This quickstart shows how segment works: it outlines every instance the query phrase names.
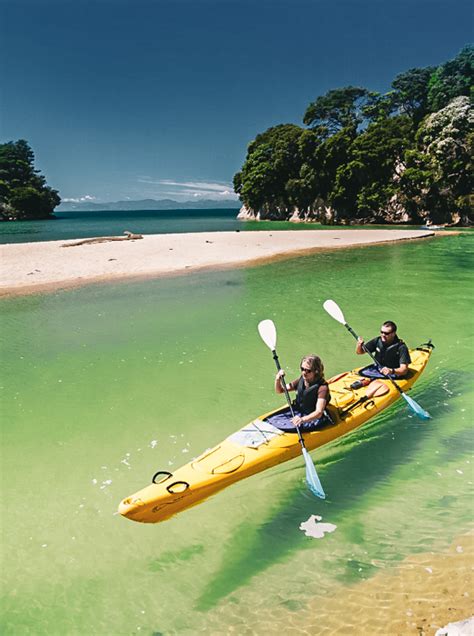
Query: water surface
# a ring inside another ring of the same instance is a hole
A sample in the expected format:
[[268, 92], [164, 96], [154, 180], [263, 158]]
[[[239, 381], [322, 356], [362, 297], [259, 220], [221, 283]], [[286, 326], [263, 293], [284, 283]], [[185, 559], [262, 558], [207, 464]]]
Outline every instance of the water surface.
[[[455, 536], [469, 529], [472, 517], [472, 435], [473, 375], [472, 312], [473, 237], [467, 235], [322, 253], [256, 267], [139, 282], [90, 286], [63, 292], [2, 300], [1, 313], [2, 504], [3, 600], [1, 631], [5, 634], [276, 634], [291, 627], [310, 634], [316, 611], [320, 633], [326, 633], [325, 602], [383, 570], [388, 571], [412, 553], [443, 550]], [[382, 321], [395, 319], [401, 336], [413, 347], [431, 338], [437, 346], [427, 369], [411, 394], [434, 416], [428, 423], [416, 419], [402, 401], [357, 432], [312, 454], [328, 497], [324, 502], [311, 497], [304, 484], [304, 462], [299, 458], [238, 483], [204, 503], [158, 525], [140, 525], [115, 515], [119, 500], [147, 484], [156, 470], [173, 470], [263, 412], [279, 405], [282, 399], [273, 394], [274, 361], [255, 330], [259, 319], [272, 318], [277, 325], [279, 358], [291, 377], [296, 377], [301, 355], [314, 351], [324, 359], [328, 376], [360, 364], [351, 336], [322, 310], [322, 301], [332, 297], [341, 305], [351, 326], [367, 338], [376, 334]], [[314, 513], [338, 528], [319, 541], [305, 536], [298, 526]], [[341, 630], [350, 633], [350, 616], [341, 616]]]

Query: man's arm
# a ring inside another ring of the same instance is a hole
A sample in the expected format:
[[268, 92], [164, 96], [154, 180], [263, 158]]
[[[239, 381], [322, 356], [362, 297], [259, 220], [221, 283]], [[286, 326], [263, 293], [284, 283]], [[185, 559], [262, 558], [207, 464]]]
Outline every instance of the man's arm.
[[396, 375], [404, 376], [408, 371], [408, 366], [411, 361], [410, 355], [407, 347], [404, 342], [399, 349], [399, 366], [394, 368], [392, 372]]
[[366, 353], [365, 349], [371, 352], [372, 353], [374, 352], [376, 348], [377, 338], [375, 338], [366, 343], [364, 343], [364, 341], [360, 336], [357, 341], [356, 348], [356, 354], [361, 355], [365, 353]]

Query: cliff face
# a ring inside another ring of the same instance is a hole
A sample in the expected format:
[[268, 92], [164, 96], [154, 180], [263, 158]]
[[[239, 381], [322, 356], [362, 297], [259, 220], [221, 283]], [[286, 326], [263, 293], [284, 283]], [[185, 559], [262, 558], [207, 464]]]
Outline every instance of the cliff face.
[[312, 208], [301, 211], [298, 207], [280, 207], [270, 208], [264, 207], [257, 211], [247, 207], [244, 203], [241, 208], [236, 218], [240, 220], [265, 220], [297, 222], [320, 222], [330, 224], [335, 223], [335, 213], [332, 207], [320, 202]]

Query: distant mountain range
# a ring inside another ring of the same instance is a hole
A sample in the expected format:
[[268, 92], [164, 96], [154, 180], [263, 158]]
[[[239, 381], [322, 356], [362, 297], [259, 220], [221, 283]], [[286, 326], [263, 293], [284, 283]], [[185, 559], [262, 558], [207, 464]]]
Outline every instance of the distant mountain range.
[[149, 199], [141, 200], [127, 200], [121, 201], [100, 203], [84, 202], [74, 202], [64, 201], [55, 209], [60, 212], [73, 211], [126, 211], [149, 210], [212, 209], [238, 209], [242, 206], [238, 200], [226, 199], [219, 201], [207, 199], [196, 201], [190, 201], [180, 202], [170, 199], [163, 199], [159, 200]]

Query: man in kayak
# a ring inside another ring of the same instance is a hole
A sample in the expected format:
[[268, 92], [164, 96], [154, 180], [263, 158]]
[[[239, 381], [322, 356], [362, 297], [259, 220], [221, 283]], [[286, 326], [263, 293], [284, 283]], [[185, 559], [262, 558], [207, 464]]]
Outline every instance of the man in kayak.
[[[296, 397], [294, 403], [295, 416], [288, 421], [288, 426], [282, 423], [274, 424], [279, 428], [287, 429], [298, 426], [301, 430], [306, 431], [314, 430], [318, 425], [331, 421], [325, 409], [330, 400], [329, 388], [324, 376], [324, 365], [318, 356], [312, 354], [303, 357], [300, 364], [301, 376], [286, 385], [287, 391], [296, 391]], [[279, 394], [284, 393], [283, 385], [285, 372], [281, 369], [275, 376], [275, 391]]]
[[379, 365], [373, 364], [368, 366], [361, 370], [360, 374], [366, 377], [375, 378], [390, 377], [394, 379], [406, 376], [411, 359], [407, 346], [397, 335], [397, 327], [395, 323], [391, 321], [387, 321], [382, 324], [380, 331], [380, 336], [373, 339], [366, 343], [359, 337], [357, 341], [356, 352], [359, 355], [365, 354], [365, 349], [373, 354]]

